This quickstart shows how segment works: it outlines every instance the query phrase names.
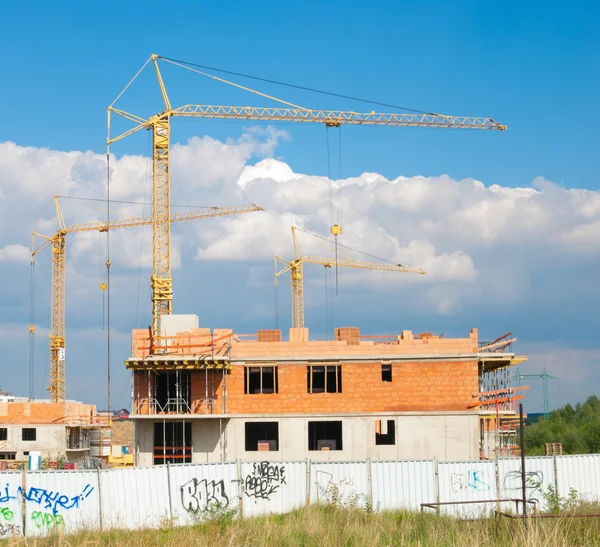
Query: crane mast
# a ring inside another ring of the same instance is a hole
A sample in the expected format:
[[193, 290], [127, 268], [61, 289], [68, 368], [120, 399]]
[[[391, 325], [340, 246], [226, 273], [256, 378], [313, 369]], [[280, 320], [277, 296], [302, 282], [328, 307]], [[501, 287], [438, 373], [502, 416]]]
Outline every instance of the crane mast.
[[[32, 237], [32, 262], [37, 254], [48, 247], [52, 248], [51, 307], [50, 330], [50, 382], [48, 388], [51, 402], [63, 402], [66, 396], [65, 379], [66, 347], [65, 332], [66, 290], [66, 235], [70, 233], [79, 233], [93, 231], [106, 232], [110, 229], [136, 227], [154, 225], [154, 217], [138, 217], [108, 221], [97, 221], [66, 226], [58, 199], [55, 195], [54, 199], [59, 225], [59, 229], [54, 236], [47, 236], [33, 232]], [[256, 212], [264, 210], [255, 204], [246, 206], [222, 207], [214, 207], [204, 210], [170, 214], [168, 230], [171, 222], [177, 223], [181, 222], [226, 216], [249, 212]], [[35, 248], [35, 236], [44, 239], [43, 243]], [[33, 324], [29, 329], [34, 332]]]
[[[158, 63], [161, 58], [165, 62], [189, 69], [184, 65], [153, 54], [107, 109], [108, 119], [107, 157], [110, 157], [110, 145], [143, 129], [152, 131], [153, 137], [153, 270], [151, 281], [153, 308], [153, 322], [152, 337], [161, 335], [161, 316], [172, 312], [172, 285], [170, 255], [170, 117], [210, 119], [233, 119], [251, 121], [314, 123], [322, 123], [331, 128], [344, 124], [353, 125], [471, 129], [503, 131], [508, 128], [491, 118], [477, 117], [453, 116], [431, 113], [413, 114], [318, 110], [299, 107], [288, 102], [207, 74], [203, 75], [268, 98], [293, 108], [252, 107], [187, 104], [180, 107], [172, 108]], [[163, 98], [165, 108], [162, 112], [147, 119], [117, 108], [114, 105], [151, 60], [152, 61]], [[110, 136], [112, 113], [135, 123], [133, 127], [115, 137]], [[301, 281], [302, 271], [298, 270], [299, 280]]]

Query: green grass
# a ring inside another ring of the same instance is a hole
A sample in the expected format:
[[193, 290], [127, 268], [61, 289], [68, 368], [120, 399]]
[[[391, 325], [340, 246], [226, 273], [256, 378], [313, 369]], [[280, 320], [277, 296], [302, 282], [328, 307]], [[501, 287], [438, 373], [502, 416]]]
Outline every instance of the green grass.
[[175, 528], [165, 527], [157, 529], [132, 532], [124, 531], [86, 532], [70, 536], [56, 535], [41, 539], [13, 538], [6, 545], [37, 546], [172, 546], [182, 547], [195, 546], [236, 546], [240, 545], [259, 546], [351, 547], [366, 546], [520, 546], [531, 547], [600, 545], [600, 518], [581, 518], [565, 516], [558, 519], [539, 520], [529, 523], [528, 531], [524, 529], [521, 521], [489, 518], [469, 521], [461, 521], [446, 517], [437, 517], [433, 514], [393, 511], [370, 513], [360, 509], [345, 509], [324, 505], [303, 508], [285, 515], [240, 519], [233, 519], [228, 514], [194, 526]]

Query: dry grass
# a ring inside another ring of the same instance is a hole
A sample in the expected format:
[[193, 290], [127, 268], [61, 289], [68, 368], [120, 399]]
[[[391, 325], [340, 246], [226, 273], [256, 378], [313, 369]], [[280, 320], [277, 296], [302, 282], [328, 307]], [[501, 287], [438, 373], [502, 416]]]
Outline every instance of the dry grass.
[[396, 511], [369, 513], [359, 509], [343, 509], [333, 506], [311, 506], [283, 515], [243, 519], [234, 519], [226, 516], [189, 527], [173, 528], [168, 527], [132, 532], [126, 531], [86, 532], [70, 536], [55, 535], [44, 539], [15, 539], [7, 541], [8, 545], [34, 546], [38, 547], [55, 546], [186, 546], [287, 546], [334, 547], [347, 546], [518, 546], [531, 547], [600, 545], [600, 518], [563, 517], [530, 523], [529, 530], [524, 530], [521, 521], [514, 522], [515, 528], [511, 531], [511, 520], [490, 518], [471, 521], [459, 521], [451, 518], [425, 514]]

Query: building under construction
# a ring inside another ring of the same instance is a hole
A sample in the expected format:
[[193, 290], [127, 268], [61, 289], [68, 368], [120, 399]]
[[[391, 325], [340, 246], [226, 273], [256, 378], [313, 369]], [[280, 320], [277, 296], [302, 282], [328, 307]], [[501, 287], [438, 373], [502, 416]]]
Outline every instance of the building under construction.
[[198, 328], [198, 317], [193, 315], [163, 316], [162, 336], [151, 338], [147, 329], [132, 331], [132, 357], [125, 362], [133, 375], [133, 407], [136, 465], [147, 466], [152, 464], [264, 459], [415, 459], [436, 457], [443, 460], [485, 458], [512, 444], [501, 435], [503, 421], [514, 417], [515, 390], [510, 387], [509, 367], [526, 359], [513, 354], [509, 337], [483, 344], [474, 328], [466, 338], [447, 338], [427, 333], [416, 335], [406, 330], [395, 336], [362, 336], [358, 328], [338, 328], [332, 341], [310, 341], [307, 328], [290, 328], [288, 340], [283, 340], [279, 330], [260, 330], [254, 335], [241, 335], [225, 329]]

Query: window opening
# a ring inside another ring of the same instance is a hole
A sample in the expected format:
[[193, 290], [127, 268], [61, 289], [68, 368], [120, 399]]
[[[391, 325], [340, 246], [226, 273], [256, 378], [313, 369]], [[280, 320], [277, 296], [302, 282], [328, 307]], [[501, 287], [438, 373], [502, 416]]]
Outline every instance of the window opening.
[[22, 431], [22, 440], [25, 441], [36, 441], [36, 428], [23, 428]]
[[375, 445], [395, 445], [395, 420], [377, 420], [376, 424]]
[[245, 451], [279, 451], [278, 422], [245, 422]]
[[342, 393], [342, 369], [341, 365], [307, 365], [307, 393]]
[[278, 393], [278, 366], [259, 366], [257, 367], [244, 367], [244, 394], [269, 394]]
[[0, 453], [0, 460], [15, 460], [16, 458], [16, 452], [4, 452]]
[[382, 382], [392, 382], [392, 366], [393, 365], [390, 364], [386, 365], [381, 365], [381, 376]]
[[7, 428], [0, 428], [0, 441], [6, 441], [7, 439]]
[[316, 421], [314, 422], [308, 422], [308, 438], [309, 450], [342, 450], [342, 421]]

